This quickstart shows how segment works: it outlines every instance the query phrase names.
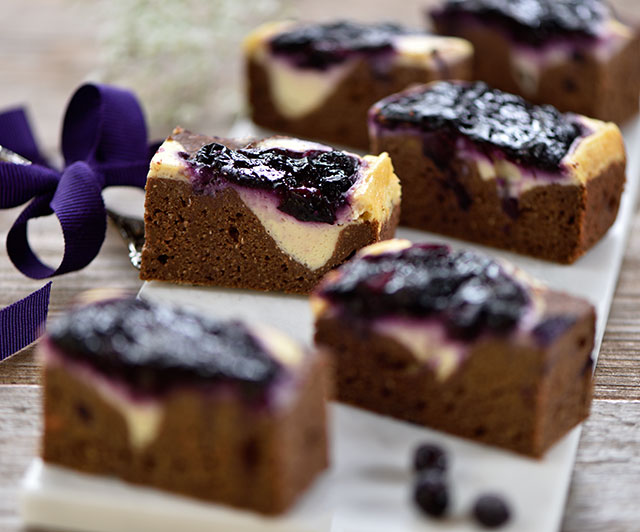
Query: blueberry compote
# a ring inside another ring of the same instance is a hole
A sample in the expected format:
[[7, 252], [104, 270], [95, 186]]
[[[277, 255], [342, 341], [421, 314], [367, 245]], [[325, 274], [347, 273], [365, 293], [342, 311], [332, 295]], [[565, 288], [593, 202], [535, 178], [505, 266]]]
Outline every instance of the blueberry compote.
[[336, 220], [337, 211], [347, 203], [346, 193], [355, 183], [360, 162], [357, 158], [340, 151], [315, 149], [299, 152], [280, 148], [232, 150], [218, 143], [212, 143], [202, 147], [190, 160], [197, 170], [193, 182], [196, 192], [205, 192], [210, 185], [215, 186], [222, 181], [233, 183], [245, 187], [273, 191], [279, 200], [278, 209], [302, 221], [333, 224]]
[[457, 139], [464, 136], [474, 144], [474, 148], [490, 156], [498, 151], [513, 163], [555, 173], [559, 171], [562, 159], [566, 155], [575, 139], [584, 134], [584, 128], [572, 114], [563, 114], [550, 105], [533, 105], [518, 96], [491, 88], [482, 82], [454, 82], [442, 81], [431, 85], [424, 90], [412, 91], [396, 97], [389, 98], [380, 108], [374, 120], [386, 128], [417, 127], [427, 134], [425, 141], [425, 151], [443, 166], [447, 166], [455, 155]]
[[161, 394], [176, 387], [187, 385], [208, 386], [214, 383], [228, 382], [235, 385], [249, 397], [261, 398], [266, 388], [281, 372], [282, 368], [241, 323], [215, 320], [165, 306], [156, 305], [134, 298], [110, 300], [76, 308], [57, 321], [49, 331], [50, 341], [69, 358], [88, 364], [107, 377], [127, 383], [135, 393], [144, 396]]
[[584, 40], [596, 38], [601, 30], [603, 23], [610, 14], [607, 4], [602, 0], [448, 0], [443, 9], [434, 13], [434, 17], [448, 24], [454, 30], [460, 26], [460, 17], [469, 14], [479, 17], [484, 21], [506, 29], [515, 41], [537, 45], [553, 39], [575, 38]]
[[393, 51], [393, 38], [400, 35], [412, 32], [396, 24], [387, 23], [373, 24], [368, 25], [345, 21], [331, 23], [307, 25], [277, 35], [272, 39], [270, 45], [273, 53], [287, 57], [297, 66], [303, 68], [326, 69], [332, 65], [340, 63], [357, 54], [375, 55], [388, 53]]
[[505, 334], [511, 331], [528, 307], [530, 299], [526, 290], [496, 262], [484, 256], [468, 251], [452, 251], [446, 246], [417, 244], [409, 248], [377, 255], [366, 255], [349, 262], [340, 269], [341, 275], [337, 280], [324, 286], [320, 294], [339, 306], [347, 316], [365, 319], [392, 316], [402, 316], [418, 318], [436, 318], [442, 322], [450, 337], [467, 340], [475, 338], [484, 332], [495, 334]]

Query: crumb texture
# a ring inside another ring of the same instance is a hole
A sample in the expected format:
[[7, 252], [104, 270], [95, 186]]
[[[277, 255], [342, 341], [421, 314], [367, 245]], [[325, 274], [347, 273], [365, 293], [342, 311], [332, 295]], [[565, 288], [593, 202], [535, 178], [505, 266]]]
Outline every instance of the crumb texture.
[[299, 390], [299, 395], [290, 407], [277, 414], [270, 414], [224, 397], [216, 399], [187, 390], [171, 394], [163, 404], [163, 420], [156, 438], [144, 448], [132, 447], [124, 418], [89, 385], [60, 368], [50, 368], [45, 371], [43, 457], [45, 461], [92, 474], [117, 476], [127, 481], [213, 502], [217, 502], [269, 514], [281, 513], [289, 507], [328, 464], [325, 422], [325, 366], [318, 356]]
[[193, 194], [190, 184], [168, 179], [154, 178], [147, 181], [145, 211], [145, 245], [142, 255], [141, 278], [145, 280], [157, 280], [204, 285], [210, 285], [294, 293], [308, 293], [325, 273], [347, 260], [356, 250], [381, 239], [390, 238], [395, 231], [399, 215], [398, 207], [381, 228], [376, 221], [369, 221], [345, 226], [338, 239], [334, 253], [325, 266], [316, 270], [310, 270], [281, 251], [254, 214], [246, 206], [233, 189], [229, 188], [214, 196]]
[[429, 366], [418, 361], [411, 352], [390, 336], [378, 334], [374, 327], [358, 326], [342, 317], [320, 316], [316, 323], [316, 343], [332, 352], [336, 384], [336, 399], [376, 412], [531, 456], [540, 457], [554, 443], [588, 415], [592, 392], [591, 353], [595, 329], [595, 316], [592, 308], [584, 302], [563, 294], [548, 293], [545, 305], [550, 315], [575, 315], [577, 320], [546, 347], [502, 337], [485, 337], [471, 343], [469, 353], [462, 365], [445, 380], [439, 380]]
[[517, 198], [503, 198], [494, 179], [486, 180], [481, 177], [475, 162], [462, 159], [451, 159], [449, 167], [443, 170], [424, 154], [420, 135], [400, 134], [374, 138], [374, 148], [389, 152], [403, 188], [401, 223], [408, 226], [435, 232], [560, 263], [573, 263], [603, 236], [616, 219], [625, 180], [625, 161], [613, 163], [585, 184], [573, 185], [549, 184], [532, 188]]

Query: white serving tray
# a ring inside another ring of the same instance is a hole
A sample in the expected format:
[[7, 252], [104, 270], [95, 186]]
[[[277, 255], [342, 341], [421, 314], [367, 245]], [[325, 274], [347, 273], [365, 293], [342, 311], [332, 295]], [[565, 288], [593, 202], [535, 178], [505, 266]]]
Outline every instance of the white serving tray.
[[[149, 489], [132, 486], [118, 480], [89, 476], [42, 464], [38, 458], [31, 464], [21, 488], [20, 511], [25, 524], [59, 529], [104, 532], [119, 532], [147, 530], [192, 532], [208, 530], [308, 532], [396, 532], [436, 530], [461, 532], [480, 529], [467, 517], [474, 497], [488, 491], [502, 493], [508, 498], [515, 516], [502, 531], [535, 532], [553, 532], [559, 530], [580, 433], [580, 426], [573, 430], [538, 461], [342, 405], [332, 404], [330, 420], [332, 465], [290, 512], [277, 519], [269, 519], [250, 513], [195, 501]], [[478, 249], [510, 260], [552, 287], [586, 298], [595, 305], [598, 317], [594, 357], [598, 354], [618, 276], [634, 211], [640, 174], [640, 122], [636, 120], [624, 130], [629, 159], [627, 171], [628, 180], [617, 221], [602, 241], [572, 266], [563, 266], [404, 228], [397, 235], [416, 241], [446, 242], [453, 246]], [[189, 287], [151, 281], [142, 287], [139, 297], [179, 304], [219, 316], [237, 317], [274, 325], [303, 342], [310, 343], [313, 320], [305, 297], [222, 289]], [[449, 451], [452, 464], [450, 479], [454, 499], [452, 517], [439, 521], [419, 516], [410, 501], [412, 484], [409, 463], [416, 444], [429, 441], [439, 443]]]

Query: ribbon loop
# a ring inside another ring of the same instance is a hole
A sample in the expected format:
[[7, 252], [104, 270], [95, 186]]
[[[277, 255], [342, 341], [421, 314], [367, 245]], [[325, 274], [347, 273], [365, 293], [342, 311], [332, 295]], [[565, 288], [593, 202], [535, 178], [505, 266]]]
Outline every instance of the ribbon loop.
[[84, 85], [73, 96], [68, 106], [63, 125], [62, 149], [67, 165], [82, 160], [91, 165], [109, 163], [132, 163], [147, 159], [147, 132], [143, 113], [134, 95], [128, 91], [105, 85]]

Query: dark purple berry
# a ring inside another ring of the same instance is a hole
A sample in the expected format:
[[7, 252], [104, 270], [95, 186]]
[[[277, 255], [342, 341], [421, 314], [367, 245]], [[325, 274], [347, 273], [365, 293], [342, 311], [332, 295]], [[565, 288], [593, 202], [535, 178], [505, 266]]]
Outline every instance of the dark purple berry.
[[421, 444], [416, 450], [414, 456], [414, 468], [417, 472], [428, 470], [436, 470], [440, 472], [446, 471], [447, 467], [447, 458], [443, 449], [435, 444]]
[[335, 222], [337, 210], [346, 203], [346, 193], [356, 181], [360, 161], [356, 158], [338, 150], [310, 150], [302, 153], [279, 148], [261, 149], [246, 149], [233, 150], [218, 143], [212, 143], [202, 147], [190, 160], [197, 170], [191, 181], [197, 193], [205, 193], [208, 187], [220, 181], [234, 183], [245, 187], [273, 191], [280, 200], [279, 209], [302, 221], [322, 222], [331, 224]]
[[178, 386], [209, 386], [213, 383], [225, 382], [237, 385], [250, 396], [258, 399], [261, 392], [282, 373], [281, 366], [242, 323], [204, 317], [187, 311], [155, 304], [141, 299], [126, 298], [109, 300], [75, 308], [52, 323], [49, 329], [49, 341], [64, 353], [65, 357], [88, 364], [102, 374], [130, 384], [132, 389], [146, 395], [160, 395]]
[[449, 497], [448, 488], [445, 477], [440, 471], [432, 470], [422, 471], [417, 477], [414, 492], [414, 499], [419, 508], [425, 513], [433, 517], [440, 517], [444, 515], [447, 509], [449, 502]]
[[513, 329], [528, 306], [530, 299], [526, 289], [497, 263], [485, 256], [467, 251], [452, 251], [446, 246], [415, 245], [404, 250], [362, 257], [350, 261], [341, 268], [341, 277], [322, 288], [321, 294], [340, 306], [347, 317], [358, 319], [369, 319], [381, 316], [396, 315], [422, 318], [431, 317], [441, 320], [451, 338], [472, 339], [485, 332], [497, 334], [507, 334]]
[[388, 98], [377, 113], [376, 120], [387, 128], [418, 127], [424, 132], [423, 147], [426, 154], [438, 161], [449, 161], [455, 152], [458, 138], [466, 138], [473, 142], [475, 148], [483, 152], [490, 158], [495, 155], [496, 148], [515, 164], [556, 172], [560, 169], [560, 164], [576, 138], [583, 134], [584, 127], [573, 114], [563, 114], [550, 105], [534, 105], [515, 95], [491, 88], [482, 82], [461, 82], [441, 81], [421, 90]]
[[364, 24], [344, 21], [330, 23], [305, 25], [277, 35], [270, 41], [271, 49], [273, 53], [286, 57], [296, 65], [303, 68], [313, 68], [323, 70], [334, 64], [340, 63], [357, 54], [375, 55], [391, 51], [393, 47], [393, 39], [398, 35], [411, 33], [411, 31], [392, 23]]
[[469, 16], [480, 17], [484, 24], [489, 24], [494, 28], [498, 27], [509, 34], [515, 41], [537, 46], [551, 39], [561, 38], [565, 41], [569, 38], [580, 40], [592, 40], [596, 38], [604, 20], [610, 11], [605, 1], [601, 0], [545, 0], [525, 1], [503, 0], [448, 0], [443, 8], [432, 13], [441, 24], [458, 26], [461, 19]]
[[505, 524], [510, 518], [510, 508], [501, 496], [490, 494], [479, 496], [476, 502], [473, 509], [474, 518], [482, 525], [487, 528], [496, 528]]

